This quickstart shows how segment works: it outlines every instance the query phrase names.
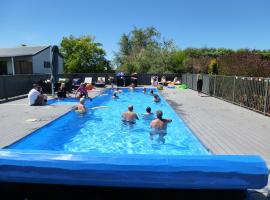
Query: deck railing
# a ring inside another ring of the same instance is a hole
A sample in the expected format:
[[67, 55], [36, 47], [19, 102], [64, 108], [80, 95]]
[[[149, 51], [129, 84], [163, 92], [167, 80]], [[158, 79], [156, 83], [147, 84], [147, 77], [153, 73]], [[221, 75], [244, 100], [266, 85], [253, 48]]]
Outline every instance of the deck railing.
[[[208, 75], [203, 75], [203, 85], [202, 92], [208, 95], [216, 97], [235, 104], [257, 111], [266, 115], [270, 115], [270, 78], [249, 77], [235, 76]], [[182, 82], [188, 85], [188, 88], [195, 90], [197, 90], [197, 74], [182, 74]]]

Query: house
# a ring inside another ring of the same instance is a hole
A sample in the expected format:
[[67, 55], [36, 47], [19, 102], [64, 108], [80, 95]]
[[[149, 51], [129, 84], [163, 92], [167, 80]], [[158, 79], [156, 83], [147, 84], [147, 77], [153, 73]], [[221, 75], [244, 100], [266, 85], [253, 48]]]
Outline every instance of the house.
[[[50, 74], [51, 72], [52, 56], [53, 52], [52, 51], [52, 46], [21, 46], [23, 47], [11, 48], [0, 48], [0, 75], [5, 75], [26, 74]], [[61, 74], [63, 73], [63, 56], [58, 52], [58, 73]]]

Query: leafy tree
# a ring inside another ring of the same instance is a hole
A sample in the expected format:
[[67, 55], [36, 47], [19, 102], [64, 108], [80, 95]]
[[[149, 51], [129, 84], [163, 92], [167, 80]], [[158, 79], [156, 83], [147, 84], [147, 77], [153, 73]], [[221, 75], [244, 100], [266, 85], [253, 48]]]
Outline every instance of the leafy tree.
[[82, 36], [77, 38], [73, 36], [63, 37], [60, 50], [64, 57], [64, 69], [66, 73], [83, 73], [100, 72], [111, 71], [110, 63], [105, 57], [106, 53], [101, 47], [101, 43], [96, 43], [94, 38], [90, 36]]
[[149, 27], [145, 29], [135, 28], [128, 34], [123, 34], [120, 39], [119, 46], [120, 46], [119, 51], [116, 55], [114, 60], [118, 67], [117, 69], [123, 71], [130, 73], [136, 72], [139, 73], [148, 73], [146, 72], [154, 73], [161, 72], [159, 73], [170, 72], [178, 72], [182, 71], [183, 65], [183, 56], [179, 57], [176, 56], [182, 53], [177, 54], [177, 49], [174, 44], [172, 40], [161, 40], [161, 34], [153, 27]]
[[208, 66], [208, 74], [213, 74], [211, 75], [215, 74], [218, 74], [218, 68], [217, 59], [215, 58], [213, 58]]

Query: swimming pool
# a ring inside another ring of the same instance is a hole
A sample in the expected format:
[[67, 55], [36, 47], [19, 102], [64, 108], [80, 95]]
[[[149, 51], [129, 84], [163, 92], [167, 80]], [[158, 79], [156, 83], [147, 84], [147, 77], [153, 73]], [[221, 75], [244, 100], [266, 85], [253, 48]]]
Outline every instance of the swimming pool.
[[[124, 89], [118, 100], [112, 100], [112, 91], [108, 90], [101, 95], [87, 102], [88, 112], [82, 115], [72, 111], [12, 145], [0, 151], [0, 182], [40, 183], [53, 184], [99, 186], [123, 187], [158, 188], [205, 189], [260, 189], [268, 183], [268, 169], [265, 161], [260, 156], [218, 155], [212, 155], [199, 141], [163, 98], [161, 96], [161, 103], [154, 103], [150, 95], [142, 93], [142, 89], [136, 89], [135, 93]], [[151, 119], [146, 120], [141, 116], [145, 111], [146, 106], [151, 106], [153, 111], [160, 109], [164, 112], [164, 117], [173, 119], [172, 123], [168, 125], [167, 135], [165, 137], [165, 144], [161, 144], [156, 140], [149, 140], [149, 125]], [[135, 110], [139, 115], [140, 120], [135, 124], [131, 126], [123, 124], [121, 120], [121, 113], [126, 111], [128, 104], [133, 104]], [[51, 101], [51, 105], [62, 104], [70, 105], [77, 101], [67, 99], [63, 101]]]
[[[145, 95], [142, 89], [137, 88], [134, 92], [130, 92], [129, 89], [122, 89], [122, 93], [119, 94], [119, 99], [112, 99], [112, 90], [109, 89], [92, 101], [88, 100], [85, 102], [89, 112], [83, 114], [79, 114], [73, 111], [48, 125], [32, 133], [31, 135], [11, 146], [8, 148], [15, 149], [50, 150], [58, 151], [79, 152], [102, 153], [131, 154], [150, 154], [173, 155], [208, 155], [209, 153], [194, 135], [190, 129], [185, 124], [162, 97], [160, 103], [153, 102], [153, 96], [149, 95], [149, 88]], [[143, 115], [147, 106], [151, 107], [153, 113], [157, 110], [162, 110], [164, 114], [164, 118], [170, 118], [174, 121], [168, 125], [167, 134], [165, 137], [165, 144], [160, 144], [156, 139], [150, 141], [149, 136], [150, 130], [149, 126], [152, 119], [154, 119], [154, 115], [149, 118], [145, 119]], [[138, 113], [139, 119], [135, 124], [131, 125], [123, 124], [121, 120], [121, 114], [126, 111], [129, 104], [134, 105], [134, 111]], [[55, 101], [54, 103], [73, 104], [79, 100], [68, 99], [65, 101]]]

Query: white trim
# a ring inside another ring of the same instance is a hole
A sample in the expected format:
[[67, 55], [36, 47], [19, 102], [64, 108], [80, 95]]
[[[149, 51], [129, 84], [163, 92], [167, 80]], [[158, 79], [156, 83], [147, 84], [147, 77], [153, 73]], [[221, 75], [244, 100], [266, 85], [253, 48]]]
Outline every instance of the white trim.
[[14, 61], [14, 57], [11, 57], [11, 62], [12, 70], [12, 74], [15, 75], [15, 70]]

